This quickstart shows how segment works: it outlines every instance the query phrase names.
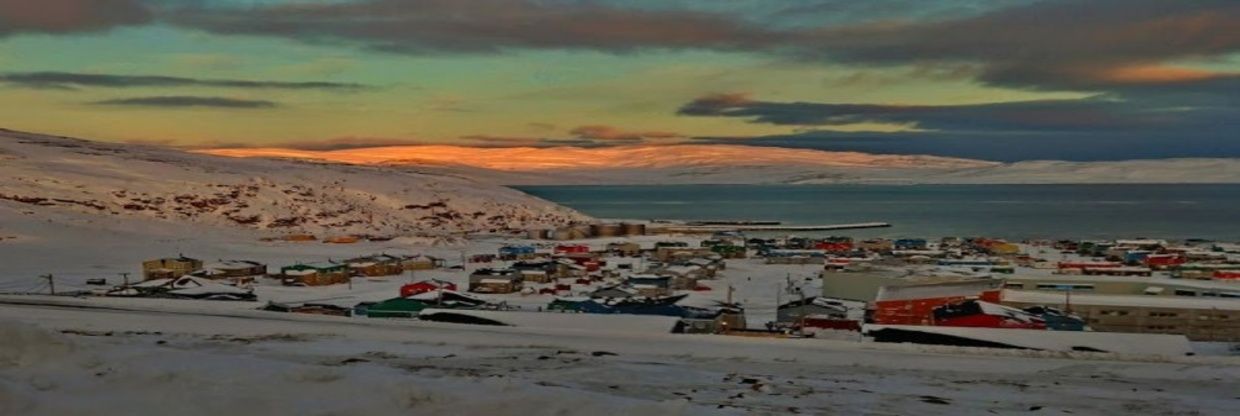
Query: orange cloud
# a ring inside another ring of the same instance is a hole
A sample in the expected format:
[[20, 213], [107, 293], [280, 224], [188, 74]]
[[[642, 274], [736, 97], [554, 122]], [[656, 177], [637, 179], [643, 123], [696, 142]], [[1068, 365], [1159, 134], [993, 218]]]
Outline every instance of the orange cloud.
[[1120, 83], [1142, 84], [1151, 83], [1157, 84], [1202, 81], [1237, 75], [1189, 68], [1164, 66], [1160, 65], [1137, 65], [1112, 68], [1102, 72], [1098, 77], [1102, 80]]

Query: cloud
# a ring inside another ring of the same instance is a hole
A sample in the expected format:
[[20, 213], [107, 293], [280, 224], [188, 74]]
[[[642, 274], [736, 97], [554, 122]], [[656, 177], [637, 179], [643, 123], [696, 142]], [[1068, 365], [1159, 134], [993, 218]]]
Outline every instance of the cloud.
[[1179, 129], [1112, 132], [1108, 131], [1043, 133], [1039, 132], [1011, 132], [1003, 134], [947, 132], [898, 132], [894, 133], [864, 132], [812, 131], [791, 134], [754, 137], [698, 137], [694, 141], [700, 143], [737, 144], [836, 151], [850, 151], [881, 154], [916, 154], [1010, 162], [1037, 160], [1091, 161], [1176, 158], [1240, 158], [1240, 143], [1235, 141], [1233, 133], [1209, 130], [1190, 132]]
[[174, 24], [223, 35], [263, 35], [317, 42], [344, 42], [362, 45], [370, 49], [396, 53], [461, 52], [498, 52], [508, 49], [587, 49], [620, 52], [649, 48], [751, 50], [777, 42], [785, 36], [783, 32], [770, 30], [729, 15], [689, 10], [649, 10], [617, 7], [593, 1], [480, 0], [469, 1], [449, 0], [362, 0], [358, 1], [268, 5], [245, 8], [188, 8], [171, 13], [166, 19]]
[[921, 129], [952, 131], [984, 131], [997, 132], [1035, 130], [1042, 131], [1124, 129], [1147, 127], [1164, 121], [1146, 111], [1138, 111], [1133, 104], [1099, 97], [1071, 100], [1043, 100], [963, 105], [912, 105], [844, 104], [798, 102], [785, 103], [753, 100], [744, 94], [723, 94], [702, 97], [685, 104], [677, 112], [681, 115], [743, 118], [752, 123], [801, 126], [839, 126], [866, 123], [911, 125]]
[[23, 87], [35, 88], [74, 89], [81, 87], [127, 88], [136, 87], [204, 87], [280, 89], [307, 90], [311, 89], [345, 91], [360, 90], [368, 87], [362, 84], [318, 81], [312, 82], [263, 81], [224, 79], [207, 79], [151, 75], [116, 75], [62, 72], [22, 72], [0, 74], [0, 82]]
[[[621, 53], [650, 49], [738, 51], [805, 60], [869, 66], [905, 66], [969, 68], [962, 74], [992, 85], [1020, 88], [1106, 92], [1129, 87], [1170, 87], [1240, 74], [1181, 67], [1182, 60], [1222, 57], [1240, 51], [1240, 32], [1233, 28], [1240, 19], [1240, 2], [1229, 0], [1168, 1], [1164, 0], [1008, 0], [1001, 2], [953, 1], [932, 4], [902, 0], [860, 5], [835, 0], [776, 5], [749, 2], [739, 7], [715, 6], [689, 1], [643, 3], [575, 0], [363, 0], [311, 2], [255, 2], [248, 6], [189, 1], [168, 3], [154, 9], [137, 0], [64, 0], [42, 1], [0, 0], [0, 32], [40, 30], [53, 33], [104, 28], [120, 24], [140, 24], [152, 21], [224, 35], [270, 36], [317, 44], [353, 45], [393, 53], [495, 53], [524, 49], [579, 49]], [[333, 71], [344, 62], [324, 62]]]
[[153, 97], [142, 97], [106, 100], [94, 102], [95, 105], [148, 107], [165, 108], [204, 107], [240, 109], [263, 109], [279, 107], [277, 103], [271, 101], [239, 99], [218, 97], [172, 96], [157, 96]]
[[653, 139], [673, 139], [684, 138], [685, 135], [673, 132], [659, 131], [627, 131], [616, 127], [604, 125], [585, 125], [573, 129], [569, 133], [580, 139], [605, 141], [612, 142], [618, 141], [631, 142], [641, 142]]
[[[1006, 8], [967, 18], [925, 22], [879, 23], [807, 30], [801, 43], [813, 46], [796, 51], [803, 58], [878, 65], [897, 65], [921, 62], [970, 62], [982, 64], [980, 80], [994, 85], [1041, 89], [1112, 89], [1134, 84], [1177, 84], [1184, 81], [1190, 69], [1165, 67], [1166, 63], [1184, 59], [1219, 56], [1240, 51], [1240, 31], [1233, 29], [1240, 18], [1240, 2], [1229, 0], [1170, 1], [1156, 0], [1098, 0], [1087, 2], [1063, 0], [1051, 0]], [[1205, 79], [1210, 74], [1194, 74], [1188, 78]]]
[[[901, 11], [902, 20], [853, 19], [859, 24], [827, 19], [829, 23], [780, 25], [778, 21], [761, 22], [723, 7], [714, 12], [679, 2], [656, 8], [627, 7], [594, 1], [479, 0], [467, 2], [452, 0], [362, 0], [345, 2], [178, 9], [165, 16], [172, 23], [224, 35], [238, 34], [276, 36], [303, 41], [353, 44], [393, 53], [498, 52], [513, 49], [587, 49], [621, 53], [650, 48], [743, 51], [803, 59], [871, 65], [920, 65], [928, 62], [980, 64], [980, 80], [997, 85], [1050, 89], [1086, 89], [1140, 83], [1177, 82], [1190, 69], [1169, 67], [1165, 64], [1183, 59], [1223, 56], [1240, 50], [1240, 32], [1233, 29], [1240, 17], [1240, 2], [1229, 0], [1168, 1], [1164, 0], [1011, 1], [998, 5], [928, 6], [898, 2], [899, 9], [920, 8], [939, 10], [929, 17]], [[831, 0], [799, 8], [892, 15], [887, 6], [858, 8]], [[772, 6], [771, 19], [795, 19], [787, 10]]]
[[[801, 133], [756, 137], [699, 137], [697, 141], [801, 148], [878, 153], [921, 154], [1005, 161], [1043, 159], [1086, 160], [1115, 160], [1176, 157], [1240, 157], [1240, 143], [1234, 139], [1240, 131], [1240, 79], [1213, 79], [1197, 88], [1177, 89], [1126, 89], [1119, 93], [1100, 94], [1080, 99], [1042, 100], [962, 105], [896, 105], [763, 101], [742, 93], [707, 95], [684, 104], [677, 113], [686, 116], [739, 118], [748, 122], [801, 127]], [[846, 132], [833, 128], [856, 123], [903, 124], [915, 129], [891, 132]]]
[[138, 25], [151, 22], [154, 18], [153, 11], [141, 0], [0, 0], [0, 37], [20, 33], [35, 33], [60, 34], [101, 31], [119, 26]]

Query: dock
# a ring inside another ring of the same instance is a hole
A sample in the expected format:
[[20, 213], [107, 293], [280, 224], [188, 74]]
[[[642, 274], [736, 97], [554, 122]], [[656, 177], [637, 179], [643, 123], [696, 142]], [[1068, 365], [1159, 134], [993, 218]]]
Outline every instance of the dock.
[[892, 227], [891, 223], [881, 222], [868, 222], [864, 223], [813, 225], [767, 225], [763, 224], [701, 225], [694, 225], [690, 224], [661, 226], [657, 227], [657, 231], [666, 232], [691, 233], [701, 233], [727, 231], [826, 231], [859, 229], [882, 228]]

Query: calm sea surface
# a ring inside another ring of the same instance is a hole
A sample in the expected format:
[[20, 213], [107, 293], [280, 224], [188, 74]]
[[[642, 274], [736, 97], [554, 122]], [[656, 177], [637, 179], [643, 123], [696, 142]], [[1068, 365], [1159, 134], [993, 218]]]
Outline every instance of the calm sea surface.
[[523, 191], [579, 210], [598, 218], [711, 220], [773, 220], [794, 225], [811, 225], [882, 221], [893, 224], [892, 228], [831, 232], [837, 235], [898, 237], [903, 236], [989, 236], [1013, 239], [1038, 238], [1110, 238], [1133, 237], [1168, 238], [1200, 238], [1231, 241], [1240, 240], [1240, 185], [930, 185], [906, 186], [821, 185], [680, 185], [672, 186], [542, 186], [520, 187]]

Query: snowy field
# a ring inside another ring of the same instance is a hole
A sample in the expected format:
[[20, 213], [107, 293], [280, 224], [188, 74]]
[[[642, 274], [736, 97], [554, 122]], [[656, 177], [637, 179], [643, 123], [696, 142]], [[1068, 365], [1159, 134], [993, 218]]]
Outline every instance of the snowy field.
[[[365, 415], [802, 414], [1232, 414], [1240, 405], [1240, 358], [1209, 356], [1175, 358], [1082, 353], [1057, 353], [880, 344], [826, 339], [770, 339], [666, 334], [601, 320], [590, 330], [548, 327], [487, 327], [390, 320], [269, 313], [253, 310], [267, 301], [332, 303], [345, 306], [395, 297], [401, 284], [433, 277], [464, 283], [468, 272], [441, 270], [320, 288], [284, 287], [267, 282], [256, 289], [260, 302], [221, 302], [143, 299], [0, 296], [0, 415], [102, 415], [161, 414], [206, 415]], [[257, 231], [126, 217], [107, 218], [50, 210], [26, 214], [21, 207], [0, 203], [0, 292], [47, 290], [39, 275], [54, 274], [59, 290], [87, 289], [86, 279], [105, 278], [117, 285], [123, 272], [138, 279], [141, 260], [183, 254], [205, 260], [244, 259], [265, 262], [274, 270], [283, 265], [382, 253], [435, 255], [457, 264], [464, 255], [491, 253], [511, 240], [500, 238], [409, 238], [353, 244], [261, 242]], [[702, 282], [713, 290], [693, 293], [685, 304], [704, 306], [723, 299], [730, 285], [753, 327], [773, 319], [776, 303], [793, 297], [785, 290], [789, 280], [809, 294], [818, 293], [817, 266], [767, 266], [756, 260], [736, 260], [715, 280]], [[529, 311], [548, 304], [552, 296], [515, 294], [491, 297]], [[635, 239], [646, 247], [668, 237], [649, 236]], [[614, 240], [587, 240], [599, 248]]]
[[200, 302], [140, 302], [124, 310], [87, 308], [98, 299], [52, 299], [74, 307], [14, 305], [12, 296], [0, 299], [0, 414], [45, 415], [172, 413], [188, 415], [249, 414], [373, 415], [394, 414], [458, 415], [659, 414], [1034, 414], [1230, 414], [1240, 403], [1235, 387], [1240, 380], [1240, 362], [1222, 357], [1153, 358], [1090, 354], [1055, 354], [955, 348], [934, 348], [807, 339], [789, 340], [640, 333], [615, 330], [584, 331], [544, 328], [477, 327], [395, 320], [371, 320], [225, 310]]

